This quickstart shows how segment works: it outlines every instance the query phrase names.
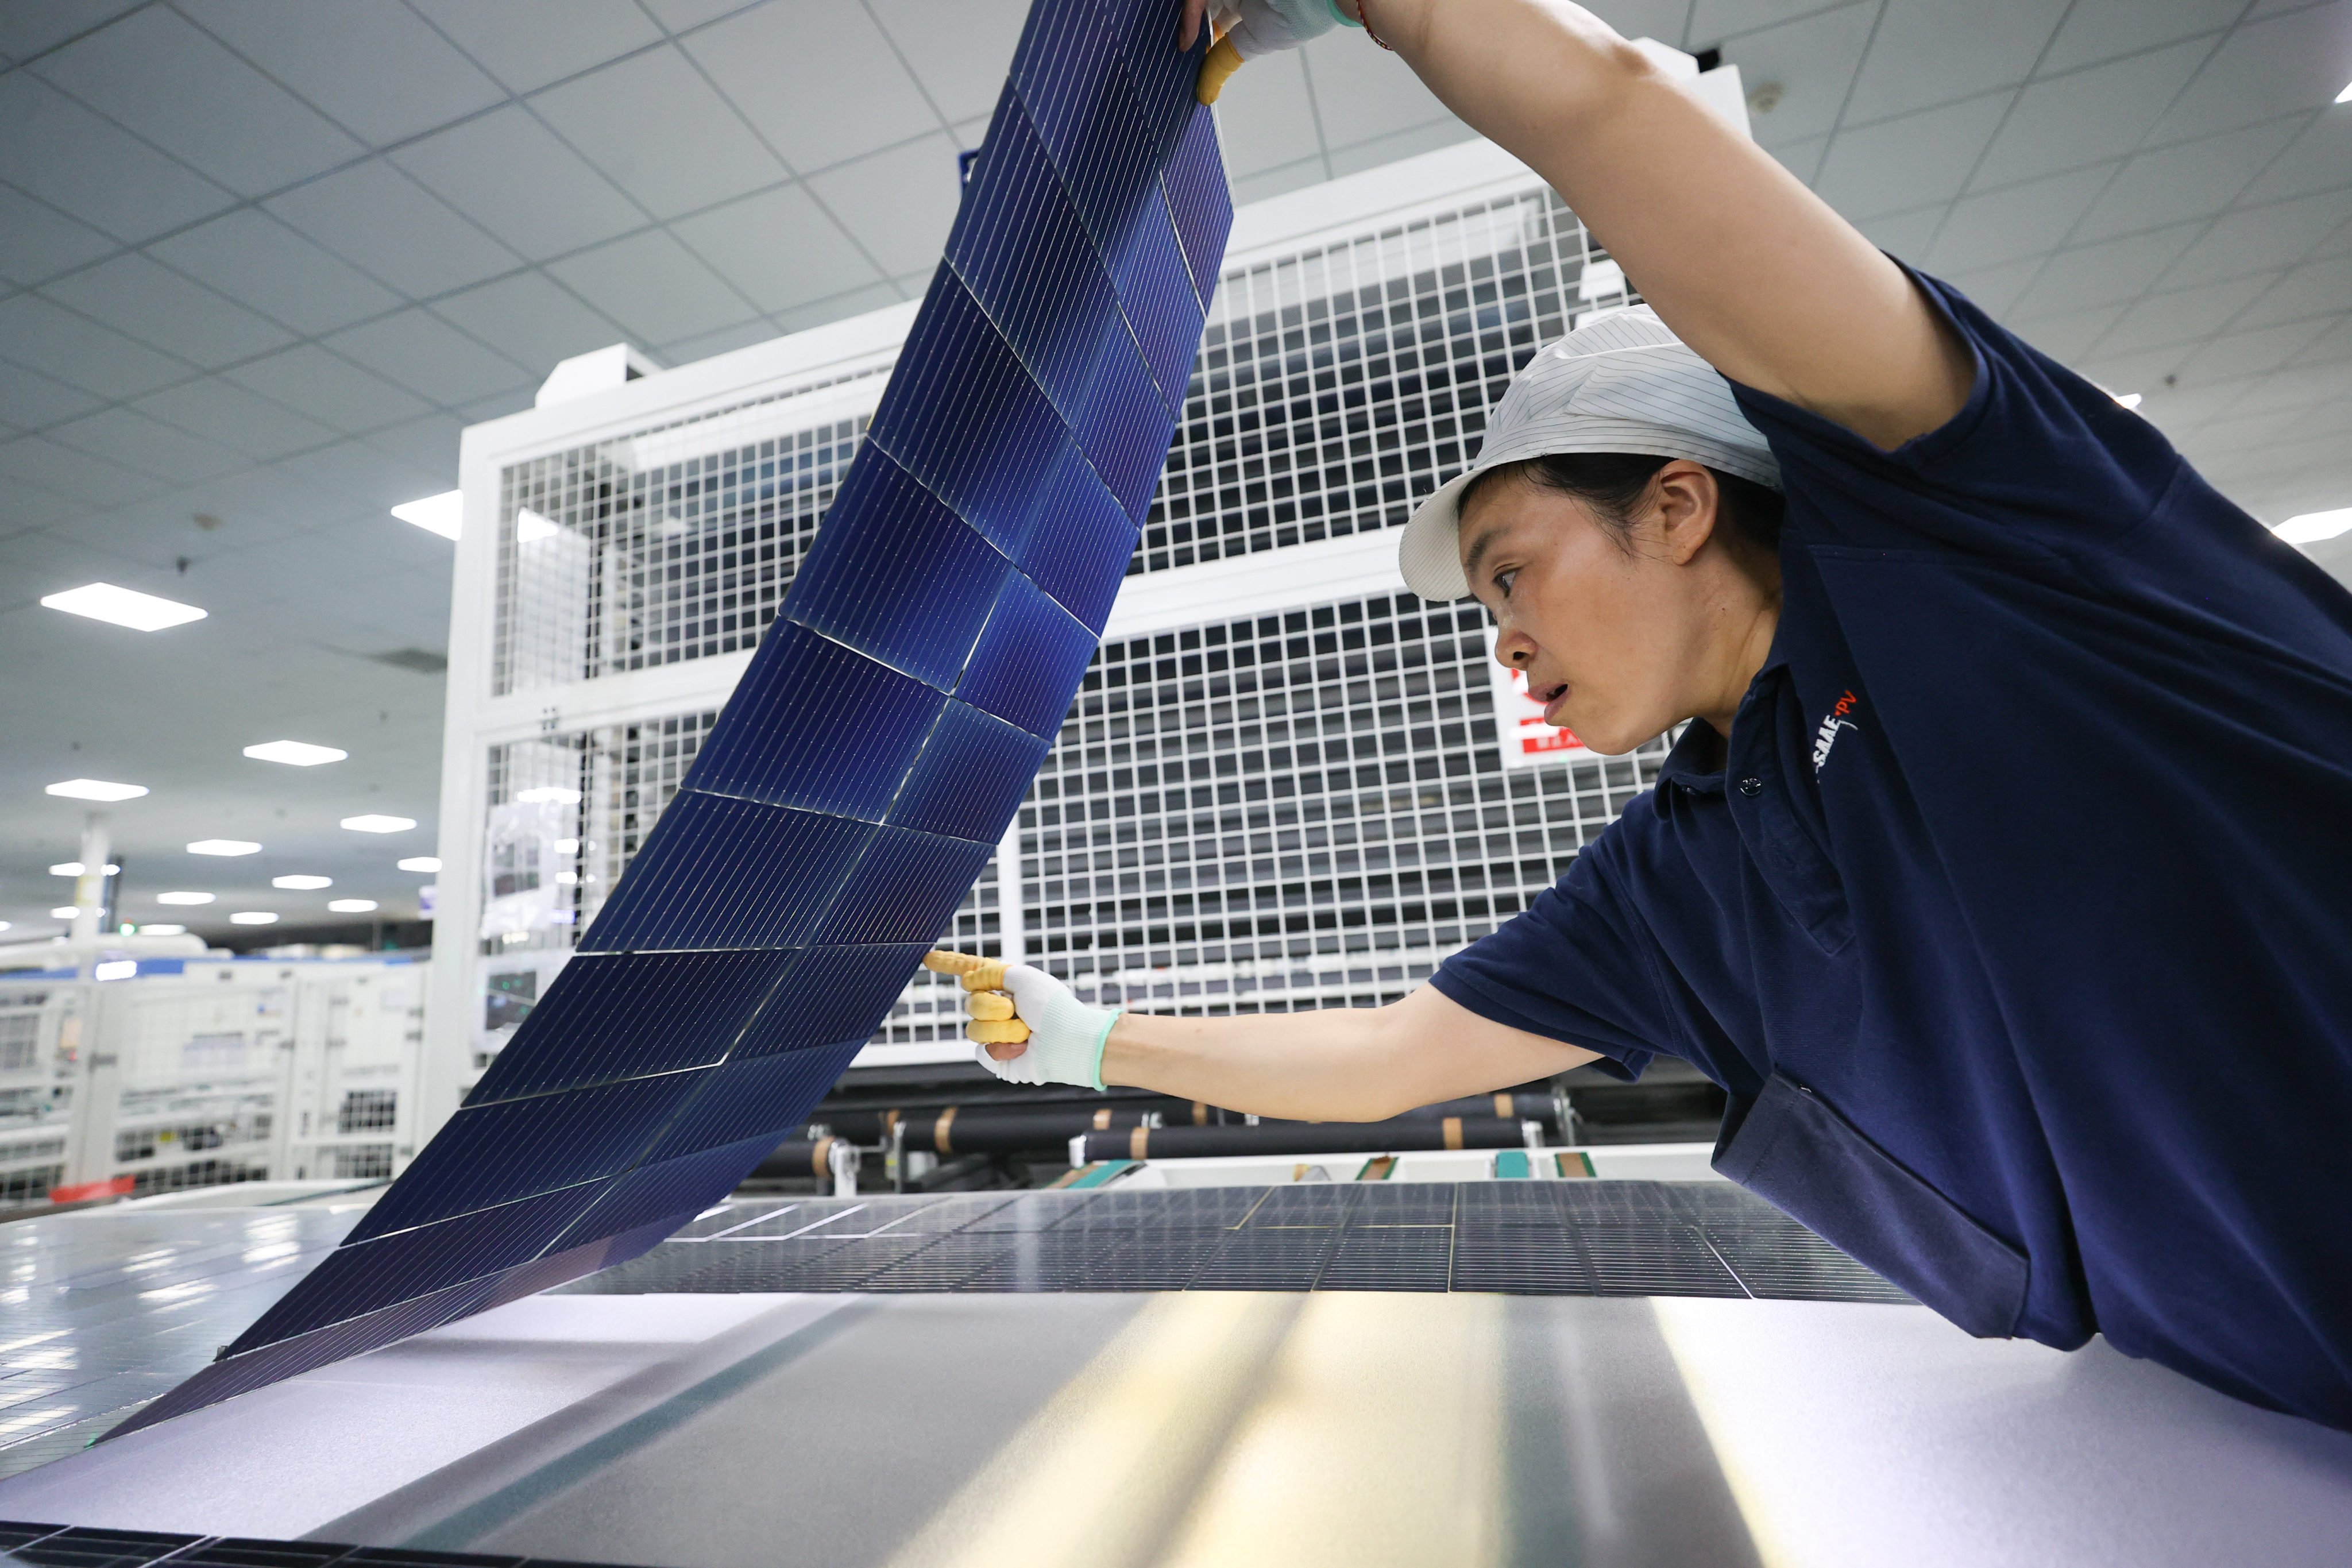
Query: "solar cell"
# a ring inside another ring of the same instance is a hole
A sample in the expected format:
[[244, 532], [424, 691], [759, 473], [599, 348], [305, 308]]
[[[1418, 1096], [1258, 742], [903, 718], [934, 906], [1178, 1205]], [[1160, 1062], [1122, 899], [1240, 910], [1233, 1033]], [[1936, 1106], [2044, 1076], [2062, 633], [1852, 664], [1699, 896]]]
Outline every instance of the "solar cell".
[[[733, 1187], [838, 1076], [872, 1032], [993, 850], [1067, 709], [1134, 548], [1181, 405], [1232, 212], [1212, 125], [1191, 94], [1202, 47], [1174, 49], [1180, 0], [1035, 0], [951, 239], [861, 448], [774, 621], [689, 773], [567, 966], [475, 1092], [338, 1250], [205, 1370], [115, 1429], [123, 1433], [638, 1256]], [[1234, 1258], [1236, 1282], [1314, 1270], [1312, 1258]]]

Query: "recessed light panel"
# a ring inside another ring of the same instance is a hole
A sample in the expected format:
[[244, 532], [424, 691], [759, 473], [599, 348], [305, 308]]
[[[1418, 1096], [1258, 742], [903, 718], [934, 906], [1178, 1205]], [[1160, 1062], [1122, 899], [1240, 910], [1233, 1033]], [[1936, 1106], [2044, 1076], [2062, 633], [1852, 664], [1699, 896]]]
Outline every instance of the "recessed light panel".
[[86, 778], [77, 778], [53, 784], [46, 787], [46, 793], [54, 796], [104, 802], [116, 802], [142, 797], [151, 793], [147, 786]]
[[93, 966], [93, 978], [101, 983], [131, 979], [136, 975], [138, 967], [136, 960], [119, 959], [101, 962]]
[[331, 886], [332, 879], [323, 876], [297, 874], [272, 878], [272, 886], [277, 889], [291, 890], [315, 890]]
[[215, 838], [192, 842], [186, 845], [186, 851], [191, 854], [221, 857], [239, 857], [259, 852], [263, 846], [255, 842]]
[[185, 934], [186, 927], [181, 924], [164, 922], [139, 924], [136, 928], [136, 934], [156, 936], [173, 936]]
[[242, 925], [265, 925], [278, 922], [278, 917], [275, 912], [257, 911], [240, 911], [230, 915], [231, 923]]
[[459, 537], [462, 519], [462, 490], [452, 490], [393, 507], [390, 512], [396, 518], [453, 541]]
[[375, 900], [360, 899], [341, 899], [329, 901], [327, 908], [332, 912], [348, 914], [372, 912], [379, 907]]
[[2301, 544], [2322, 542], [2352, 531], [2352, 507], [2295, 516], [2285, 521], [2273, 531], [2279, 538], [2292, 543]]
[[173, 906], [195, 906], [208, 904], [215, 901], [215, 895], [208, 892], [187, 890], [165, 891], [155, 896], [155, 902]]
[[418, 873], [437, 873], [441, 868], [441, 862], [437, 857], [425, 856], [402, 858], [396, 862], [397, 868], [404, 871]]
[[48, 911], [52, 920], [69, 921], [75, 920], [80, 911], [74, 906], [61, 906], [53, 908]]
[[[51, 875], [78, 879], [83, 872], [84, 867], [80, 861], [54, 864], [47, 868]], [[110, 864], [105, 868], [105, 875], [111, 876], [119, 874], [120, 868], [118, 865]]]
[[100, 582], [42, 597], [40, 602], [44, 606], [141, 631], [154, 631], [205, 618], [208, 613], [200, 608]]
[[344, 760], [350, 754], [343, 750], [289, 740], [281, 740], [246, 747], [242, 753], [248, 758], [305, 767], [313, 766]]
[[379, 814], [367, 814], [341, 819], [341, 826], [351, 831], [376, 834], [390, 834], [413, 829], [417, 825], [415, 819]]

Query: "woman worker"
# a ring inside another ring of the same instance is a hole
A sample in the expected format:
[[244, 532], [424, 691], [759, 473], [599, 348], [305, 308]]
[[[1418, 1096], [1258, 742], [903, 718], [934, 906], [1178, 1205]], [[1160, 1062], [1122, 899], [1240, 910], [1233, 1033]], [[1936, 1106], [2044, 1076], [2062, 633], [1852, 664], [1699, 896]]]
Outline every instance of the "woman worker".
[[1549, 721], [1615, 754], [1688, 721], [1659, 778], [1530, 908], [1391, 1006], [1218, 1018], [1109, 1013], [1032, 967], [1007, 979], [1031, 1039], [982, 1054], [1010, 1079], [1137, 1086], [1273, 1117], [1364, 1121], [1591, 1064], [1631, 1079], [1658, 1052], [1692, 1061], [1730, 1097], [1716, 1164], [1970, 1331], [2075, 1348], [2094, 1333], [2244, 1400], [2352, 1428], [2352, 595], [2211, 489], [2151, 426], [1994, 323], [1951, 288], [1895, 263], [1588, 12], [1553, 0], [1249, 0], [1202, 73], [1208, 97], [1240, 57], [1360, 21], [1462, 118], [1547, 177], [1651, 304], [1570, 331], [1514, 380], [1473, 467], [1424, 501], [1401, 539], [1402, 576], [1429, 600], [1475, 595], [1499, 622], [1498, 659], [1524, 672]]

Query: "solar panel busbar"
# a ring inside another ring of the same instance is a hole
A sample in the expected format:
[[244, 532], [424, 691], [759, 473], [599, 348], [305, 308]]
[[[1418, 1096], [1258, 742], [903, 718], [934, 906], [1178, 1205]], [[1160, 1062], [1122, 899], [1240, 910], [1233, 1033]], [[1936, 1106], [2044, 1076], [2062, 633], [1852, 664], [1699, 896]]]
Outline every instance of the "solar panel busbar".
[[1192, 96], [1201, 50], [1174, 47], [1179, 0], [1035, 0], [940, 266], [860, 451], [782, 608], [683, 784], [564, 971], [462, 1107], [339, 1248], [206, 1368], [115, 1429], [124, 1433], [636, 1257], [733, 1187], [835, 1080], [880, 1022], [1002, 837], [1074, 697], [1134, 547], [1180, 413], [1233, 214], [1211, 120]]

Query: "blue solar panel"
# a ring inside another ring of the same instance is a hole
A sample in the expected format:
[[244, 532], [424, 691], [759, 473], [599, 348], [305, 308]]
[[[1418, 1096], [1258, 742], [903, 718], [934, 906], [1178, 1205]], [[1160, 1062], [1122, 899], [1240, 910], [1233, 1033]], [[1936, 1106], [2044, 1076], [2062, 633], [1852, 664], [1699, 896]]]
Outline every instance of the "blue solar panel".
[[1213, 124], [1192, 99], [1203, 44], [1174, 49], [1181, 0], [1035, 0], [949, 247], [863, 445], [781, 611], [686, 779], [563, 972], [469, 1098], [341, 1247], [206, 1370], [115, 1429], [123, 1433], [635, 1257], [732, 1188], [835, 1081], [886, 1014], [1002, 837], [1073, 697], [1131, 555], [1182, 399], [1232, 214]]

